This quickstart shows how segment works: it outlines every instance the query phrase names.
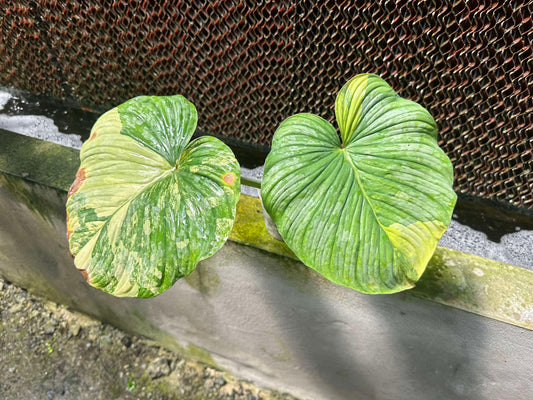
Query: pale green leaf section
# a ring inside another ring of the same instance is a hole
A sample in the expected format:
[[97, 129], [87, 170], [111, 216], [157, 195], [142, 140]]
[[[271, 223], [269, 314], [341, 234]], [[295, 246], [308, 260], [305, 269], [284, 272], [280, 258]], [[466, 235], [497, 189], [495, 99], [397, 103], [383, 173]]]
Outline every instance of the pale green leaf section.
[[350, 80], [341, 90], [336, 102], [336, 114], [342, 140], [330, 123], [313, 114], [299, 114], [285, 120], [275, 133], [271, 152], [266, 160], [262, 188], [262, 199], [266, 209], [276, 224], [286, 243], [303, 262], [336, 283], [367, 293], [392, 293], [412, 287], [424, 270], [439, 240], [449, 223], [456, 198], [452, 189], [453, 173], [450, 161], [438, 146], [435, 123], [427, 111], [416, 103], [400, 98], [385, 81], [374, 75], [363, 74]]
[[364, 99], [367, 87], [368, 75], [364, 74], [361, 74], [350, 80], [341, 90], [336, 98], [335, 107], [336, 116], [340, 131], [343, 143], [349, 143], [357, 128], [361, 119], [363, 99]]
[[[162, 176], [170, 172], [172, 166], [161, 156], [127, 136], [120, 134], [122, 127], [117, 109], [115, 108], [100, 116], [91, 131], [91, 138], [82, 147], [80, 154], [81, 163], [79, 171], [83, 171], [86, 177], [82, 183], [83, 193], [77, 193], [76, 202], [69, 201], [67, 209], [69, 213], [69, 229], [73, 231], [70, 237], [70, 249], [73, 254], [77, 254], [83, 247], [117, 210], [117, 206], [126, 205], [133, 197]], [[94, 214], [94, 208], [86, 205], [98, 205], [97, 219]], [[85, 263], [79, 263], [78, 268], [85, 269]]]
[[116, 296], [149, 297], [162, 293], [178, 279], [190, 273], [199, 261], [212, 255], [223, 245], [232, 229], [236, 206], [240, 192], [240, 168], [231, 150], [219, 140], [211, 137], [202, 137], [187, 144], [196, 126], [196, 109], [181, 96], [135, 98], [104, 114], [93, 127], [90, 140], [82, 146], [80, 170], [69, 194], [67, 208], [70, 249], [75, 258], [75, 263], [90, 284]]
[[152, 150], [167, 160], [169, 164], [175, 165], [194, 133], [197, 123], [197, 112], [194, 106], [182, 96], [139, 96], [116, 107], [120, 113], [121, 120], [124, 125], [122, 134], [129, 136], [138, 141], [146, 147]]

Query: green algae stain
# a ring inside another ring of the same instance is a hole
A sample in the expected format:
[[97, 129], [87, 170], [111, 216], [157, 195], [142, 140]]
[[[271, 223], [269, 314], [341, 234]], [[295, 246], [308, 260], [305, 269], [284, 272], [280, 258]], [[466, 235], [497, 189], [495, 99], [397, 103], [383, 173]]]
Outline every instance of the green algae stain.
[[216, 364], [211, 355], [208, 351], [202, 348], [196, 346], [190, 343], [184, 350], [185, 351], [185, 355], [191, 358], [218, 369], [222, 371], [221, 367]]
[[267, 354], [274, 360], [279, 362], [283, 362], [290, 361], [292, 357], [290, 349], [285, 342], [283, 342], [280, 338], [276, 337], [275, 339], [278, 348], [269, 350], [265, 347], [261, 347], [261, 350]]
[[65, 195], [57, 190], [34, 183], [28, 182], [21, 178], [5, 174], [0, 172], [0, 190], [5, 190], [9, 195], [13, 201], [25, 205], [29, 210], [38, 214], [44, 219], [51, 221], [52, 217], [63, 219], [65, 218], [64, 204], [65, 200]]
[[1, 130], [0, 139], [0, 170], [12, 175], [23, 177], [27, 180], [40, 183], [59, 190], [67, 191], [74, 178], [79, 165], [79, 151], [77, 150], [41, 140]]
[[297, 259], [293, 252], [288, 248], [286, 244], [273, 238], [267, 231], [263, 217], [262, 207], [259, 199], [246, 195], [241, 195], [240, 199], [237, 205], [236, 217], [233, 229], [229, 237], [232, 241], [254, 247], [276, 254], [295, 259]]
[[529, 329], [533, 330], [533, 275], [533, 271], [449, 249], [443, 248], [437, 248], [424, 273], [414, 289], [408, 292], [414, 296], [434, 301]]
[[210, 353], [204, 349], [191, 344], [185, 346], [179, 343], [174, 336], [156, 327], [146, 319], [145, 315], [135, 308], [129, 316], [121, 316], [113, 322], [114, 325], [127, 332], [139, 335], [140, 334], [152, 340], [161, 346], [176, 353], [185, 358], [197, 360], [221, 371], [226, 370], [214, 361]]
[[201, 263], [193, 272], [184, 278], [188, 285], [202, 294], [206, 296], [214, 296], [218, 294], [218, 290], [220, 283], [220, 278], [212, 268], [206, 267], [205, 268]]

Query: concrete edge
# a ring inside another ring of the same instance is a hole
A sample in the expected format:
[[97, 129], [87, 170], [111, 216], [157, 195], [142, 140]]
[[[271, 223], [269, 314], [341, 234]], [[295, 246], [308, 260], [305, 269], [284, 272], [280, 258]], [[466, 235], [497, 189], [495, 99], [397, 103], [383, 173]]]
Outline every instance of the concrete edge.
[[[533, 330], [533, 271], [443, 247], [438, 246], [424, 273], [414, 288], [404, 293], [481, 315], [525, 328]], [[260, 199], [243, 195], [238, 203], [237, 215], [234, 228], [230, 236], [230, 240], [257, 248], [286, 257], [297, 259], [291, 250], [283, 243], [273, 238], [268, 232], [264, 223]]]
[[[528, 329], [533, 330], [533, 271], [449, 249], [438, 247], [416, 287], [406, 292], [410, 295], [457, 308]], [[0, 129], [0, 171], [6, 174], [15, 176], [63, 191], [67, 191], [75, 176], [79, 163], [79, 151], [59, 145], [6, 131]], [[297, 259], [291, 250], [283, 243], [271, 237], [265, 227], [260, 200], [250, 196], [242, 195], [238, 204], [235, 224], [229, 240], [282, 256]]]

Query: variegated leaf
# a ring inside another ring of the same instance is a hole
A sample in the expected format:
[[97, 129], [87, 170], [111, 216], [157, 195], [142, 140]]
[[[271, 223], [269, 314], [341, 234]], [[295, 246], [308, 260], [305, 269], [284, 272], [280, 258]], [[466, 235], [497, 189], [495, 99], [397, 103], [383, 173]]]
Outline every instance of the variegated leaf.
[[83, 146], [80, 154], [81, 164], [67, 201], [67, 226], [70, 249], [76, 265], [90, 284], [116, 296], [151, 297], [160, 294], [182, 277], [190, 273], [199, 261], [213, 255], [225, 242], [232, 228], [238, 199], [240, 194], [240, 168], [231, 150], [217, 138], [202, 137], [190, 142], [197, 123], [196, 107], [182, 96], [142, 96], [130, 100], [102, 115], [94, 125], [90, 138]]

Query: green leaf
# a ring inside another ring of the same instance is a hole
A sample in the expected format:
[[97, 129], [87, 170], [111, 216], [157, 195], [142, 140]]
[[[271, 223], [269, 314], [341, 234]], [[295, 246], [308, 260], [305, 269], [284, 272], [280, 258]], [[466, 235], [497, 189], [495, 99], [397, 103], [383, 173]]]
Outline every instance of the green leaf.
[[398, 96], [385, 81], [375, 75], [363, 74], [352, 78], [339, 92], [335, 107], [340, 136], [329, 122], [313, 114], [297, 114], [284, 121], [275, 132], [271, 151], [266, 160], [262, 186], [262, 199], [266, 210], [277, 226], [285, 242], [304, 263], [334, 282], [367, 293], [391, 293], [411, 288], [423, 272], [440, 238], [449, 224], [456, 198], [452, 189], [453, 173], [451, 162], [438, 146], [436, 125], [429, 113], [421, 106]]
[[70, 191], [67, 203], [67, 230], [70, 248], [77, 266], [90, 284], [116, 296], [147, 297], [158, 295], [194, 269], [199, 261], [213, 255], [225, 242], [232, 228], [240, 192], [240, 168], [231, 150], [218, 139], [205, 136], [189, 142], [196, 128], [197, 116], [195, 107], [182, 96], [155, 97], [142, 96], [130, 100], [107, 112], [98, 119], [91, 132], [91, 136], [81, 149], [81, 165]]

